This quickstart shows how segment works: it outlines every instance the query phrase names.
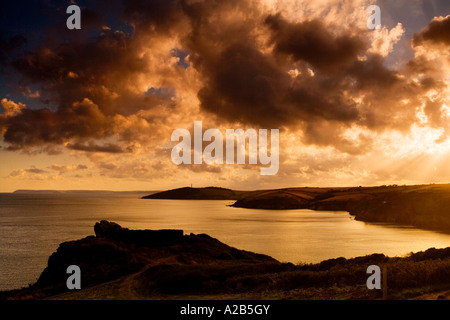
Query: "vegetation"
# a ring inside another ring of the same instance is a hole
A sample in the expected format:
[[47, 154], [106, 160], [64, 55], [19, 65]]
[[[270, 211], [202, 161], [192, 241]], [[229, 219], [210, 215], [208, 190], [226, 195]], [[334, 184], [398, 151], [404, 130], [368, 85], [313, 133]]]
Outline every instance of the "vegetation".
[[226, 296], [259, 298], [264, 296], [280, 299], [382, 299], [382, 290], [368, 290], [365, 282], [368, 276], [366, 272], [368, 266], [374, 264], [379, 265], [381, 269], [387, 267], [388, 283], [388, 299], [406, 299], [431, 292], [450, 289], [450, 248], [442, 250], [431, 249], [425, 252], [426, 259], [417, 259], [422, 253], [415, 254], [405, 258], [391, 258], [378, 254], [350, 259], [341, 258], [324, 261], [318, 264], [301, 265], [262, 263], [257, 265], [239, 264], [224, 265], [220, 264], [193, 266], [181, 266], [165, 265], [149, 269], [139, 276], [137, 289], [142, 297], [156, 298], [162, 295], [168, 297], [172, 295], [187, 295], [191, 297], [215, 297]]

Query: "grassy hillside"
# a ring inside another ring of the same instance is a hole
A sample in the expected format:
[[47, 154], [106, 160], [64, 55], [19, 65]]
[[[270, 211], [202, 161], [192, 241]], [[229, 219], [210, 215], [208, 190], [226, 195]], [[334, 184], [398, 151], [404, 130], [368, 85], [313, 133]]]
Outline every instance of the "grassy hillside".
[[271, 209], [303, 209], [347, 211], [360, 221], [383, 222], [406, 224], [436, 230], [450, 231], [450, 185], [391, 186], [343, 188], [295, 188], [281, 189], [261, 192], [241, 199], [235, 202], [234, 206], [248, 208]]

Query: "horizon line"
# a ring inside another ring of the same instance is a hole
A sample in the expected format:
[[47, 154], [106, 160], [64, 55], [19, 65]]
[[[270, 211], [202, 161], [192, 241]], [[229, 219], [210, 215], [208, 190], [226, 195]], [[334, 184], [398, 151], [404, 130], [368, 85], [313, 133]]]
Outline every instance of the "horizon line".
[[[13, 191], [0, 191], [0, 193], [8, 193], [31, 192], [112, 192], [137, 192], [135, 193], [157, 192], [185, 188], [201, 189], [202, 188], [209, 188], [213, 187], [234, 190], [247, 190], [245, 189], [239, 189], [229, 188], [217, 186], [211, 186], [193, 187], [189, 186], [178, 187], [166, 189], [152, 190], [117, 190], [95, 189], [17, 189]], [[383, 186], [390, 187], [413, 186], [436, 185], [446, 185], [450, 184], [450, 182], [445, 183], [428, 183], [406, 184], [395, 184], [365, 185], [330, 186], [295, 186], [268, 188], [259, 189], [259, 188], [252, 189], [248, 189], [247, 191], [256, 190], [274, 190], [278, 189], [301, 188], [331, 188], [329, 189], [338, 188], [360, 188], [383, 187]]]

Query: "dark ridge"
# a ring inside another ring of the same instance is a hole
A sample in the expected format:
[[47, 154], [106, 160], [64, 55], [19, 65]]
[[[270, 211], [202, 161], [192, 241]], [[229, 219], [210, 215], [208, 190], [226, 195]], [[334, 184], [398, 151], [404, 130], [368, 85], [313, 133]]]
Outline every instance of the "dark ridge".
[[183, 230], [131, 230], [124, 228], [114, 222], [110, 222], [103, 220], [94, 224], [94, 230], [96, 237], [109, 239], [123, 242], [128, 244], [129, 243], [139, 246], [157, 247], [174, 245], [179, 242], [183, 241]]
[[188, 200], [186, 199], [195, 200], [236, 200], [241, 198], [249, 192], [241, 191], [237, 191], [224, 188], [216, 187], [195, 188], [187, 187], [182, 188], [174, 189], [153, 194], [142, 197], [142, 199], [181, 199]]

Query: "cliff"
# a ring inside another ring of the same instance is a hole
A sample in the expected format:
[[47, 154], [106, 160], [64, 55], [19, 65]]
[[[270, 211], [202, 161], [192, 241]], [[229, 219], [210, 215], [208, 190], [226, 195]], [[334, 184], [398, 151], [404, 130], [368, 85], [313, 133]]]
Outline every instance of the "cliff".
[[347, 211], [358, 220], [370, 222], [382, 222], [404, 224], [429, 229], [445, 231], [450, 231], [450, 185], [420, 185], [418, 186], [391, 186], [369, 187], [337, 188], [294, 188], [265, 191], [236, 201], [233, 206], [247, 208], [270, 209], [305, 209], [339, 211]]

